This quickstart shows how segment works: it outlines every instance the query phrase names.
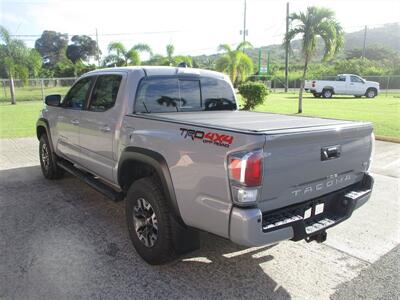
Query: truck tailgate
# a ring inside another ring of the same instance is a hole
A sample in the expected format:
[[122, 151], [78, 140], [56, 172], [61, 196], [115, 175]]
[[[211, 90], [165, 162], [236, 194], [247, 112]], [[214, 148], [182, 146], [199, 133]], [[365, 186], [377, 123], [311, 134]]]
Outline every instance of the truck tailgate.
[[368, 166], [372, 148], [372, 125], [368, 123], [360, 123], [352, 122], [336, 128], [312, 127], [287, 130], [285, 131], [266, 132], [263, 186], [259, 206], [263, 211], [269, 211], [315, 198], [343, 188], [361, 180]]

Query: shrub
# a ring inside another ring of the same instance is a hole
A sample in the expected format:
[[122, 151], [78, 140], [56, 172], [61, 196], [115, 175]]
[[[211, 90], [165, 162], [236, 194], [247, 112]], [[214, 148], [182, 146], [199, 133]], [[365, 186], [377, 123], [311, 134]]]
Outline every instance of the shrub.
[[244, 105], [243, 109], [246, 110], [254, 109], [257, 105], [262, 104], [269, 92], [267, 88], [263, 83], [257, 82], [246, 82], [239, 86], [239, 93], [243, 96], [244, 100]]

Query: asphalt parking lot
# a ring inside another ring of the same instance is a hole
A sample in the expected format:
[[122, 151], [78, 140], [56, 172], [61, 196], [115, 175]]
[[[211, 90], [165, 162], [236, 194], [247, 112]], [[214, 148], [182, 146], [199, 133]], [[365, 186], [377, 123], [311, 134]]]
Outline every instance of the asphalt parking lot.
[[328, 231], [328, 240], [323, 244], [288, 241], [274, 246], [245, 249], [223, 239], [203, 233], [200, 249], [183, 257], [178, 261], [162, 266], [149, 266], [136, 254], [129, 240], [125, 226], [124, 203], [113, 203], [75, 178], [68, 176], [63, 179], [49, 182], [42, 177], [37, 156], [37, 142], [34, 138], [0, 139], [0, 299], [7, 299], [133, 299], [171, 298], [180, 299], [197, 298], [324, 299], [340, 299], [371, 298], [392, 299], [399, 298], [400, 250], [400, 207], [399, 203], [400, 145], [377, 141], [373, 171], [375, 179], [375, 188], [371, 200], [354, 214], [351, 219]]

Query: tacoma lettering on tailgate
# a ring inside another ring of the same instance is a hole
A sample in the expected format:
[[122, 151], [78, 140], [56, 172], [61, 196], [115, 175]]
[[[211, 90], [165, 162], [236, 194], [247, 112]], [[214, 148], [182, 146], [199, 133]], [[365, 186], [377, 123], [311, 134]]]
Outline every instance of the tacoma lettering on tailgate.
[[201, 141], [204, 143], [215, 144], [213, 145], [222, 146], [228, 148], [233, 143], [234, 137], [230, 135], [222, 134], [214, 132], [205, 132], [203, 131], [184, 128], [180, 128], [181, 134], [185, 139], [188, 138], [194, 141], [199, 140], [197, 141]]

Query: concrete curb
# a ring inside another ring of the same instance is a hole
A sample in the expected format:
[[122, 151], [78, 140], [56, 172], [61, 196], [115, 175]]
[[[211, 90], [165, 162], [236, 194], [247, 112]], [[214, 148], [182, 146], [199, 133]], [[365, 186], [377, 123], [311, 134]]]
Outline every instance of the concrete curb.
[[396, 143], [400, 143], [400, 138], [394, 137], [379, 136], [375, 136], [375, 139], [378, 140], [383, 141]]

